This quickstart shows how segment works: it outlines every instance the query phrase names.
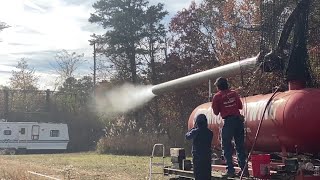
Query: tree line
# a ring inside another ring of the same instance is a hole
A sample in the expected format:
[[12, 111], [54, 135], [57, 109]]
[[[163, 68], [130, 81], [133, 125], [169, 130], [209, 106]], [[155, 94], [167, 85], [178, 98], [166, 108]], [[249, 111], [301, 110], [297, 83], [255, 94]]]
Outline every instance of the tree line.
[[[276, 48], [284, 25], [289, 16], [299, 2], [288, 0], [283, 1], [278, 0], [264, 1], [244, 0], [240, 1], [232, 0], [204, 0], [199, 3], [191, 2], [189, 7], [178, 12], [172, 17], [168, 26], [164, 25], [163, 20], [167, 14], [163, 4], [149, 5], [149, 1], [139, 0], [122, 1], [100, 0], [93, 5], [95, 12], [91, 14], [89, 21], [100, 25], [105, 29], [105, 33], [94, 37], [98, 45], [98, 51], [104, 58], [100, 65], [100, 72], [112, 72], [107, 81], [111, 84], [127, 81], [137, 84], [157, 84], [243, 59], [255, 56], [259, 53], [268, 53]], [[169, 146], [184, 146], [183, 134], [186, 130], [187, 120], [193, 109], [200, 104], [208, 101], [208, 83], [179, 91], [166, 94], [156, 98], [146, 106], [134, 112], [123, 115], [123, 122], [129, 122], [133, 119], [143, 132], [151, 134], [164, 134], [170, 139]], [[242, 86], [245, 90], [240, 94], [244, 96], [272, 92], [275, 86], [283, 86], [282, 90], [287, 89], [287, 84], [284, 71], [268, 73], [258, 70], [248, 74], [242, 74], [230, 78], [231, 86], [236, 87]], [[311, 1], [308, 29], [308, 35], [309, 69], [315, 79], [319, 79], [319, 66], [314, 64], [319, 61], [319, 51], [314, 50], [319, 48], [319, 31], [316, 27], [319, 23], [320, 2]], [[291, 46], [293, 39], [292, 32], [286, 46]], [[117, 127], [123, 137], [127, 134], [127, 130], [120, 131], [121, 127]], [[116, 122], [109, 119], [109, 123], [115, 126]], [[313, 84], [314, 88], [319, 85]]]

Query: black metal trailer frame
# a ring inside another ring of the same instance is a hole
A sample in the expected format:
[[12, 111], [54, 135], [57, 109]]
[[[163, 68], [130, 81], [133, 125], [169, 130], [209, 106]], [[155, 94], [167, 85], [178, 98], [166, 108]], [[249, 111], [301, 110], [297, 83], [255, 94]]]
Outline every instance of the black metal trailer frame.
[[[172, 178], [173, 179], [177, 179], [181, 180], [188, 179], [193, 179], [194, 177], [193, 171], [182, 170], [169, 167], [169, 166], [163, 168], [163, 172], [165, 176], [177, 176]], [[237, 177], [231, 178], [222, 177], [222, 173], [217, 171], [212, 171], [211, 180], [218, 180], [227, 179], [238, 180], [241, 178]], [[248, 178], [242, 178], [245, 180], [254, 179], [250, 177]]]

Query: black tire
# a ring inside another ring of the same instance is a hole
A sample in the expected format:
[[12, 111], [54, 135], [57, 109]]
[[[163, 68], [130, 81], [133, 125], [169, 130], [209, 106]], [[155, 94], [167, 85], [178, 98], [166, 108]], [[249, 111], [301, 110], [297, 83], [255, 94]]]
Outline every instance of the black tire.
[[6, 155], [6, 150], [5, 149], [1, 149], [0, 151], [0, 155]]
[[16, 155], [16, 149], [9, 149], [8, 152], [10, 155]]
[[28, 151], [24, 148], [22, 149], [18, 149], [18, 152], [16, 153], [21, 154], [26, 154], [27, 152]]

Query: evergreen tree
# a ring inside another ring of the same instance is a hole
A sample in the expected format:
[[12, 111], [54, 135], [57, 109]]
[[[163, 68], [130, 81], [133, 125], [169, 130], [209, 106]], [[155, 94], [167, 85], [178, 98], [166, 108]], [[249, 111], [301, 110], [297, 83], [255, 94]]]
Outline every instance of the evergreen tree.
[[[148, 6], [148, 1], [142, 0], [100, 0], [93, 5], [96, 12], [91, 15], [89, 21], [93, 23], [97, 23], [101, 25], [106, 29], [106, 33], [96, 37], [96, 41], [100, 47], [99, 51], [107, 56], [110, 61], [115, 68], [120, 79], [125, 80], [129, 79], [134, 83], [138, 82], [139, 69], [136, 67], [139, 65], [143, 66], [144, 65], [138, 57], [147, 53], [147, 49], [143, 45], [144, 41], [152, 36], [159, 36], [163, 35], [164, 29], [163, 25], [159, 24], [159, 23], [168, 12], [163, 11], [163, 5], [159, 4], [155, 6]], [[151, 42], [154, 43], [158, 40], [156, 37], [151, 38]]]

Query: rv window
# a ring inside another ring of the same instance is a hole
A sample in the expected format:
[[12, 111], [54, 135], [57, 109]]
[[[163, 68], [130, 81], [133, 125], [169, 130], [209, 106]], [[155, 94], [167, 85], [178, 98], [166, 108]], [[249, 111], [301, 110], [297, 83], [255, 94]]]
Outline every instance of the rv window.
[[51, 130], [50, 133], [50, 137], [59, 137], [59, 130]]
[[4, 130], [4, 135], [11, 135], [11, 130]]
[[20, 133], [21, 134], [25, 134], [25, 128], [21, 128]]

